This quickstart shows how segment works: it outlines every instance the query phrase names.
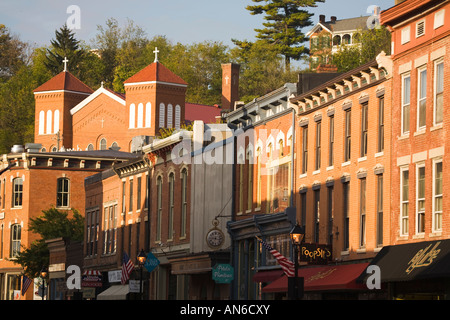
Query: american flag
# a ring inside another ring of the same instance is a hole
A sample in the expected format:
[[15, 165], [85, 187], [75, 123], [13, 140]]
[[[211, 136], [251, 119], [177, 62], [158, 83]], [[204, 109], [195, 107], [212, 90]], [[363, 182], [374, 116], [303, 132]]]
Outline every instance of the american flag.
[[124, 251], [122, 265], [121, 284], [125, 284], [134, 268], [134, 265], [129, 258], [129, 256]]
[[293, 262], [285, 257], [275, 249], [270, 246], [269, 244], [257, 237], [257, 238], [262, 244], [276, 259], [280, 265], [284, 272], [288, 277], [294, 277], [295, 275], [295, 266]]
[[32, 279], [28, 278], [27, 276], [23, 275], [22, 280], [23, 280], [22, 283], [22, 295], [25, 295], [26, 292], [32, 282]]

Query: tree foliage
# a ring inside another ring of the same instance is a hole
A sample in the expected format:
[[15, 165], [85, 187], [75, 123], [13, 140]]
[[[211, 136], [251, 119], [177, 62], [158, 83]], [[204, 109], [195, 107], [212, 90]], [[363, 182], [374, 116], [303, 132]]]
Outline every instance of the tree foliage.
[[54, 208], [43, 211], [43, 215], [35, 218], [30, 218], [30, 222], [28, 227], [28, 231], [38, 236], [38, 239], [31, 243], [30, 247], [22, 249], [15, 262], [23, 267], [25, 274], [30, 277], [37, 277], [40, 271], [43, 266], [48, 266], [49, 260], [49, 252], [45, 241], [48, 240], [62, 237], [71, 241], [82, 241], [84, 233], [84, 217], [76, 210], [72, 211], [72, 215], [70, 218], [67, 211], [60, 211]]
[[382, 50], [389, 56], [391, 51], [391, 34], [384, 26], [378, 27], [380, 28], [369, 29], [358, 32], [358, 35], [353, 37], [355, 40], [353, 45], [341, 45], [339, 51], [331, 56], [331, 63], [337, 66], [339, 72], [346, 72], [374, 59]]
[[257, 38], [265, 41], [274, 45], [279, 53], [281, 53], [285, 58], [286, 67], [289, 68], [291, 59], [298, 60], [308, 53], [308, 48], [303, 44], [307, 39], [301, 29], [313, 25], [310, 18], [313, 14], [304, 9], [308, 7], [316, 7], [318, 2], [323, 2], [326, 0], [253, 0], [258, 5], [249, 5], [245, 8], [250, 11], [252, 15], [265, 14], [264, 19], [267, 21], [263, 23], [265, 28], [261, 29], [255, 29], [258, 33]]

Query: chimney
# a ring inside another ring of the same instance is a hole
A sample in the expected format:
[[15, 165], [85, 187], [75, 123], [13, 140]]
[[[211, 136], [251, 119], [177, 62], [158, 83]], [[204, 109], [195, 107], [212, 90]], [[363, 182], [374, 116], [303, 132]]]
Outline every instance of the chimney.
[[239, 78], [240, 64], [229, 63], [227, 64], [222, 64], [222, 109], [230, 111], [234, 109], [235, 102], [239, 100]]
[[324, 23], [325, 21], [325, 15], [319, 15], [319, 21], [320, 23]]
[[334, 23], [332, 24], [336, 23], [337, 18], [335, 17], [337, 16], [331, 16], [331, 23]]
[[399, 4], [405, 1], [406, 0], [395, 0], [395, 5]]

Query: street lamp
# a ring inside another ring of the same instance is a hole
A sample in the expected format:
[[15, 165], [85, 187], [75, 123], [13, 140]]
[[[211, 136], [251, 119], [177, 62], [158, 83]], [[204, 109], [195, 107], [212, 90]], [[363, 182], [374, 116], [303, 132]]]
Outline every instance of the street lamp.
[[304, 281], [303, 277], [298, 278], [298, 248], [302, 242], [304, 237], [305, 232], [304, 228], [296, 224], [293, 228], [290, 233], [290, 237], [294, 248], [294, 261], [295, 271], [294, 278], [288, 280], [290, 281], [288, 289], [288, 293], [291, 300], [295, 300], [299, 298], [303, 295], [303, 281]]
[[143, 294], [142, 290], [143, 284], [143, 267], [145, 263], [146, 259], [146, 256], [143, 250], [142, 248], [137, 258], [139, 263], [140, 271], [140, 292], [141, 300], [143, 300]]
[[40, 273], [42, 280], [42, 299], [45, 300], [45, 279], [47, 276], [48, 275], [48, 271], [46, 267], [45, 266], [41, 269]]

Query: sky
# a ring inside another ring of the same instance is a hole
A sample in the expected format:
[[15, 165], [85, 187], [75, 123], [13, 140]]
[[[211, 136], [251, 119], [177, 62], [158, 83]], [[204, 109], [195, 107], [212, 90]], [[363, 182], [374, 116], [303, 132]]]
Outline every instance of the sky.
[[[208, 41], [217, 41], [229, 46], [233, 46], [231, 39], [254, 41], [256, 33], [254, 29], [263, 27], [263, 15], [252, 16], [245, 6], [256, 4], [250, 0], [130, 0], [124, 1], [110, 0], [0, 0], [0, 24], [5, 24], [13, 35], [17, 35], [19, 39], [37, 46], [45, 46], [50, 45], [50, 41], [55, 38], [55, 31], [63, 26], [77, 12], [67, 9], [72, 5], [79, 7], [79, 19], [70, 22], [80, 21], [75, 30], [76, 38], [90, 45], [97, 32], [97, 25], [105, 25], [106, 19], [115, 18], [122, 26], [126, 24], [128, 19], [144, 29], [149, 39], [157, 35], [163, 35], [173, 43], [187, 44]], [[327, 0], [314, 8], [308, 8], [309, 12], [314, 13], [312, 20], [314, 24], [318, 21], [319, 15], [324, 14], [328, 20], [330, 16], [335, 16], [340, 19], [372, 15], [368, 11], [369, 7], [375, 5], [384, 10], [394, 6], [394, 0]], [[309, 29], [303, 30], [305, 34]]]

